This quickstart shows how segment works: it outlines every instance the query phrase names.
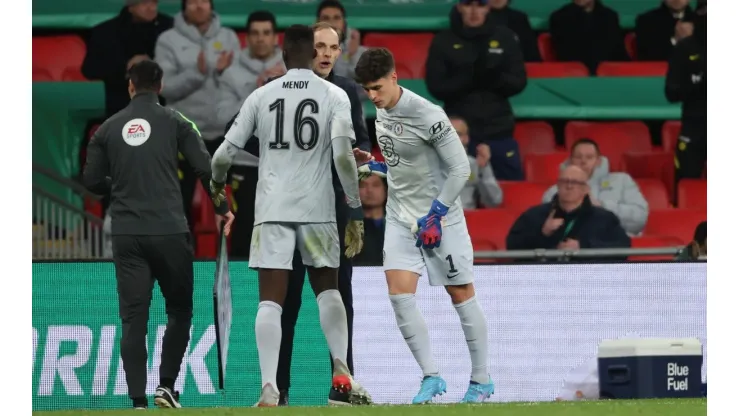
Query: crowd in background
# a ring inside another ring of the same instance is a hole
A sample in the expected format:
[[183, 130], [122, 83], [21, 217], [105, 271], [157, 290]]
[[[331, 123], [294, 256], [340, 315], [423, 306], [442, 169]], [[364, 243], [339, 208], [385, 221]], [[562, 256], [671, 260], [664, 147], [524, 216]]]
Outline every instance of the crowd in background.
[[[223, 140], [224, 129], [248, 95], [272, 78], [286, 73], [278, 40], [279, 23], [270, 11], [252, 11], [245, 25], [248, 46], [242, 50], [236, 31], [222, 25], [212, 0], [182, 0], [182, 11], [172, 17], [159, 13], [157, 0], [127, 0], [118, 16], [93, 28], [82, 70], [86, 78], [105, 81], [107, 116], [128, 105], [126, 69], [135, 63], [151, 57], [165, 70], [161, 104], [177, 109], [196, 123], [211, 154]], [[525, 13], [512, 8], [509, 0], [462, 0], [449, 11], [450, 27], [436, 34], [428, 52], [425, 80], [430, 95], [441, 101], [464, 145], [468, 148], [472, 175], [461, 197], [465, 208], [496, 207], [503, 201], [499, 180], [516, 181], [525, 179], [517, 142], [513, 137], [515, 119], [509, 99], [523, 91], [527, 84], [525, 62], [541, 61], [536, 36]], [[630, 174], [611, 171], [596, 142], [585, 137], [573, 145], [556, 184], [542, 196], [542, 204], [524, 212], [511, 229], [507, 241], [508, 249], [630, 247], [630, 236], [640, 235], [645, 226], [650, 207]], [[687, 0], [664, 0], [636, 18], [637, 60], [670, 61], [665, 94], [670, 101], [683, 103], [683, 128], [677, 156], [680, 177], [699, 177], [706, 158], [706, 0], [693, 9]], [[551, 14], [548, 27], [558, 60], [583, 62], [593, 73], [600, 62], [628, 60], [617, 13], [597, 0], [563, 0], [563, 6]], [[361, 182], [361, 195], [366, 215], [366, 245], [356, 264], [379, 264], [382, 260], [384, 206], [387, 184], [375, 176]], [[352, 79], [354, 67], [364, 49], [359, 32], [351, 27], [341, 1], [325, 0], [317, 7], [316, 20], [329, 23], [340, 35], [342, 53], [333, 68], [333, 73]], [[234, 234], [242, 241], [250, 241], [258, 158], [242, 151], [231, 174], [237, 219]], [[180, 172], [187, 214], [197, 182], [183, 160]]]

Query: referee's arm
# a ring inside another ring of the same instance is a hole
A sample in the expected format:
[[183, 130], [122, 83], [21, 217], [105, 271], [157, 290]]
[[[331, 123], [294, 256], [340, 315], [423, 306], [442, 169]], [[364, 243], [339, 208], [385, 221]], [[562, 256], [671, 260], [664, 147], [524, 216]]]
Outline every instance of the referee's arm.
[[111, 186], [111, 180], [109, 170], [109, 162], [105, 151], [104, 136], [101, 132], [104, 128], [100, 127], [95, 133], [88, 143], [87, 150], [86, 162], [83, 174], [83, 185], [91, 192], [100, 195], [106, 195], [110, 192]]
[[[211, 158], [196, 126], [188, 120], [182, 119], [178, 119], [177, 137], [178, 145], [178, 151], [182, 154], [193, 169], [200, 180], [205, 190], [210, 194], [211, 164]], [[216, 213], [223, 216], [229, 212], [228, 204], [220, 204], [216, 207], [214, 203]]]

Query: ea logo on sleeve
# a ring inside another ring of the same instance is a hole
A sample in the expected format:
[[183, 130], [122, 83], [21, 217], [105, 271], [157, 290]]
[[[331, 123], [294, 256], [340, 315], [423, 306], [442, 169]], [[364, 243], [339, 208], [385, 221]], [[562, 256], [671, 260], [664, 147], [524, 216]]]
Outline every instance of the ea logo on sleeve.
[[141, 145], [147, 141], [151, 134], [151, 127], [148, 121], [144, 119], [139, 118], [128, 121], [124, 126], [122, 130], [122, 138], [128, 145], [136, 147]]

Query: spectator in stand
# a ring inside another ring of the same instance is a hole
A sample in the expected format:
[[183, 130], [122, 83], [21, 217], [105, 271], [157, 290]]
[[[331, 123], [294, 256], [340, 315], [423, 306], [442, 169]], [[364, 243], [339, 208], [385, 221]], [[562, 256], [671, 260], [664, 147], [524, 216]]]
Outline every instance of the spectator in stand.
[[524, 13], [510, 7], [511, 0], [489, 0], [490, 12], [494, 23], [500, 25], [505, 26], [512, 30], [517, 36], [526, 62], [539, 62], [541, 59], [537, 42], [537, 35], [532, 28], [528, 16]]
[[[503, 193], [495, 177], [490, 164], [490, 148], [485, 142], [477, 145], [475, 157], [469, 155], [468, 158], [470, 163], [471, 175], [465, 187], [460, 195], [464, 209], [489, 208], [495, 207], [501, 204], [503, 197]], [[465, 121], [459, 117], [453, 116], [449, 119], [465, 147], [467, 147], [469, 143], [468, 127]]]
[[376, 175], [372, 175], [360, 181], [360, 196], [365, 216], [364, 223], [365, 232], [363, 249], [357, 256], [353, 258], [353, 265], [358, 266], [382, 266], [383, 262], [383, 248], [385, 228], [385, 209], [387, 190], [387, 185], [383, 179]]
[[220, 81], [225, 85], [220, 89], [219, 110], [219, 124], [226, 125], [229, 121], [239, 110], [245, 99], [255, 90], [260, 87], [269, 79], [283, 75], [286, 71], [282, 55], [282, 50], [278, 45], [275, 16], [270, 11], [255, 11], [248, 16], [246, 27], [248, 34], [248, 47], [235, 57], [233, 64], [224, 71]]
[[118, 16], [99, 24], [92, 29], [87, 45], [87, 52], [81, 68], [84, 77], [93, 80], [103, 80], [105, 88], [106, 117], [109, 117], [127, 106], [130, 100], [126, 75], [128, 69], [134, 64], [154, 56], [156, 42], [159, 35], [173, 26], [173, 21], [171, 17], [158, 12], [158, 0], [126, 0]]
[[700, 1], [697, 8], [697, 12], [692, 35], [678, 42], [674, 50], [674, 54], [669, 62], [668, 72], [666, 77], [665, 92], [668, 102], [682, 102], [682, 129], [677, 145], [675, 161], [677, 181], [684, 178], [701, 178], [707, 157], [707, 34], [706, 1]]
[[[572, 145], [570, 158], [561, 165], [562, 170], [571, 165], [577, 166], [587, 174], [590, 198], [591, 204], [605, 209], [612, 212], [616, 215], [625, 231], [631, 235], [639, 235], [646, 225], [649, 209], [648, 204], [636, 183], [629, 174], [618, 172], [609, 172], [609, 160], [601, 154], [597, 143], [590, 139], [580, 139]], [[543, 197], [543, 203], [549, 203], [560, 188], [557, 184], [546, 191]]]
[[222, 82], [224, 71], [233, 63], [234, 57], [239, 55], [240, 43], [234, 31], [221, 25], [220, 18], [213, 10], [212, 0], [182, 0], [182, 11], [175, 16], [174, 28], [163, 33], [157, 42], [156, 49], [156, 59], [164, 71], [164, 80], [162, 94], [167, 100], [168, 106], [182, 113], [197, 125], [211, 154], [215, 151], [222, 140], [222, 133], [225, 125], [218, 122], [218, 102], [224, 83]]
[[[325, 22], [331, 25], [339, 34], [342, 53], [334, 65], [333, 73], [345, 78], [354, 79], [354, 69], [361, 55], [367, 48], [360, 45], [360, 32], [348, 26], [346, 18], [346, 10], [339, 0], [323, 0], [317, 8], [316, 17], [318, 21]], [[358, 94], [361, 99], [365, 100], [369, 99], [361, 86], [357, 85]]]
[[601, 0], [572, 0], [571, 4], [566, 5], [555, 11], [550, 17], [550, 31], [556, 56], [559, 61], [576, 61], [584, 63], [594, 74], [601, 61], [625, 61], [629, 60], [624, 43], [624, 34], [620, 26], [619, 17], [615, 11], [603, 5]]
[[487, 143], [491, 151], [491, 163], [495, 176], [500, 180], [523, 180], [523, 171], [517, 142], [513, 139], [514, 117], [509, 98], [520, 93], [528, 83], [521, 49], [514, 33], [506, 27], [495, 25], [489, 14], [488, 0], [460, 0], [450, 13], [450, 28], [435, 35], [430, 47], [426, 64], [426, 86], [433, 97], [444, 102], [446, 112], [464, 117], [470, 129], [469, 153], [475, 155], [478, 144]]
[[693, 28], [694, 13], [689, 5], [689, 0], [663, 0], [660, 6], [637, 16], [635, 30], [637, 38], [637, 59], [643, 61], [668, 61], [672, 55], [675, 44], [682, 39], [691, 35]]
[[[239, 54], [240, 44], [235, 31], [221, 26], [220, 18], [213, 10], [212, 0], [182, 0], [182, 10], [174, 17], [174, 28], [163, 33], [156, 42], [155, 59], [164, 71], [164, 80], [161, 94], [167, 101], [167, 105], [194, 122], [200, 132], [209, 153], [213, 154], [223, 140], [223, 126], [218, 123], [218, 100], [220, 96], [220, 88], [225, 87], [221, 80], [222, 74], [232, 63], [234, 56]], [[190, 215], [196, 180], [192, 169], [186, 166], [186, 161], [181, 156], [180, 177], [185, 211], [192, 229], [193, 223]]]
[[589, 195], [588, 174], [578, 166], [570, 165], [560, 172], [557, 187], [557, 192], [550, 201], [526, 210], [513, 224], [507, 236], [507, 250], [559, 249], [576, 251], [580, 249], [599, 248], [629, 248], [632, 242], [621, 226], [618, 218], [614, 213], [591, 203]]

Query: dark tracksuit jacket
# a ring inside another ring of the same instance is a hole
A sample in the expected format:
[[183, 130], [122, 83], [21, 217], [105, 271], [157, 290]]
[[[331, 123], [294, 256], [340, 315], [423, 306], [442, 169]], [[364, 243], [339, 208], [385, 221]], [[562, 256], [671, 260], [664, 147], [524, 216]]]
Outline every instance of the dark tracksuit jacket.
[[527, 14], [518, 10], [511, 8], [511, 1], [502, 9], [498, 10], [492, 8], [489, 13], [494, 24], [507, 27], [516, 34], [523, 54], [525, 62], [537, 62], [541, 61], [537, 40], [537, 34], [532, 28]]
[[430, 47], [426, 63], [426, 85], [431, 95], [444, 103], [444, 109], [450, 115], [458, 115], [467, 121], [472, 140], [491, 140], [513, 137], [515, 120], [509, 98], [520, 93], [526, 87], [527, 79], [523, 55], [515, 34], [509, 28], [494, 24], [493, 17], [490, 13], [483, 27], [473, 28], [464, 27], [459, 12], [454, 7], [450, 14], [450, 28], [435, 35]]
[[672, 38], [674, 37], [676, 24], [680, 21], [689, 22], [693, 21], [695, 15], [691, 8], [688, 6], [680, 16], [674, 13], [664, 2], [659, 7], [648, 11], [638, 16], [636, 20], [635, 30], [637, 45], [637, 59], [641, 61], [666, 61], [670, 59], [673, 53], [674, 45]]

